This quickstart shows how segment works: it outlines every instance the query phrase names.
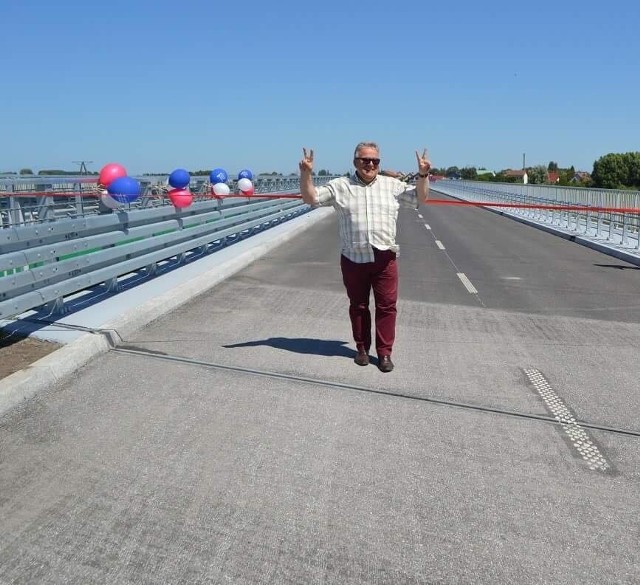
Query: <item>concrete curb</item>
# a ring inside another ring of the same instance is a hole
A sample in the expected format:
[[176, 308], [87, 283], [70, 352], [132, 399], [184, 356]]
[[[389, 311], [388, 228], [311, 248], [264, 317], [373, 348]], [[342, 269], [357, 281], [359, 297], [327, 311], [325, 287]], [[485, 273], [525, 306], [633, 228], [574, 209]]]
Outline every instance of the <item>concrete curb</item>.
[[264, 239], [230, 259], [165, 293], [151, 299], [94, 330], [83, 335], [24, 369], [0, 380], [0, 415], [30, 398], [42, 390], [63, 380], [97, 356], [106, 352], [128, 336], [150, 323], [209, 290], [272, 250], [293, 238], [333, 212], [333, 208], [320, 208], [264, 232]]
[[33, 396], [43, 389], [58, 382], [71, 374], [94, 357], [107, 351], [111, 346], [110, 340], [104, 336], [87, 333], [72, 343], [57, 350], [24, 369], [0, 380], [0, 415]]

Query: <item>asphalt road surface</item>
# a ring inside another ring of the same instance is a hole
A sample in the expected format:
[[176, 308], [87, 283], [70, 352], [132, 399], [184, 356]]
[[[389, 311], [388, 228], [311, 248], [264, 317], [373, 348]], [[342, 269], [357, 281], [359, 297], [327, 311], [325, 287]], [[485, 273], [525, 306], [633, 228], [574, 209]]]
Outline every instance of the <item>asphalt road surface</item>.
[[401, 285], [394, 373], [354, 365], [345, 295], [338, 268], [337, 225], [331, 216], [216, 287], [135, 334], [61, 383], [0, 417], [0, 583], [492, 583], [640, 583], [640, 459], [639, 272], [636, 267], [485, 210], [429, 206], [402, 211], [399, 224]]

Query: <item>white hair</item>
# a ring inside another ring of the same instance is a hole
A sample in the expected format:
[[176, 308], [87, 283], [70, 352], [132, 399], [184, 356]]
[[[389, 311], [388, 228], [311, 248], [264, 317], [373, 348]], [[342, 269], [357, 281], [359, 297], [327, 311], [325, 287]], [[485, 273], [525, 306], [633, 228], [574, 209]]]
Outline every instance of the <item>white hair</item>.
[[380, 150], [376, 142], [361, 142], [355, 147], [354, 154], [354, 158], [357, 158], [360, 150], [366, 148], [370, 148], [375, 149], [379, 154]]

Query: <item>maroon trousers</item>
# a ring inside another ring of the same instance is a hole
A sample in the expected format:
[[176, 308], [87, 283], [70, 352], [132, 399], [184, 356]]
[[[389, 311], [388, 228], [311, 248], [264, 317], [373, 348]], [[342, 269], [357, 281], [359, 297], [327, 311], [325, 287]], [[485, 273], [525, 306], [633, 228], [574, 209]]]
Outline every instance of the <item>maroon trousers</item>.
[[350, 303], [349, 312], [354, 340], [358, 349], [370, 350], [371, 344], [371, 314], [369, 308], [370, 292], [373, 288], [375, 307], [376, 352], [379, 357], [391, 355], [394, 340], [397, 311], [396, 307], [398, 292], [398, 272], [395, 252], [386, 250], [378, 250], [374, 248], [375, 261], [371, 263], [355, 263], [341, 255], [341, 265], [343, 280]]

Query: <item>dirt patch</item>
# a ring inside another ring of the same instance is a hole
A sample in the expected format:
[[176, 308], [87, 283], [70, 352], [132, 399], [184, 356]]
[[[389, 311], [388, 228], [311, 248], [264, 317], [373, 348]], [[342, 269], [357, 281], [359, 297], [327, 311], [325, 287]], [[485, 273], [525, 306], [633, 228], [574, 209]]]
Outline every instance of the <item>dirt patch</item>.
[[15, 336], [9, 336], [3, 335], [0, 331], [0, 380], [32, 364], [43, 357], [62, 347], [62, 345], [52, 342], [30, 338], [19, 338]]

